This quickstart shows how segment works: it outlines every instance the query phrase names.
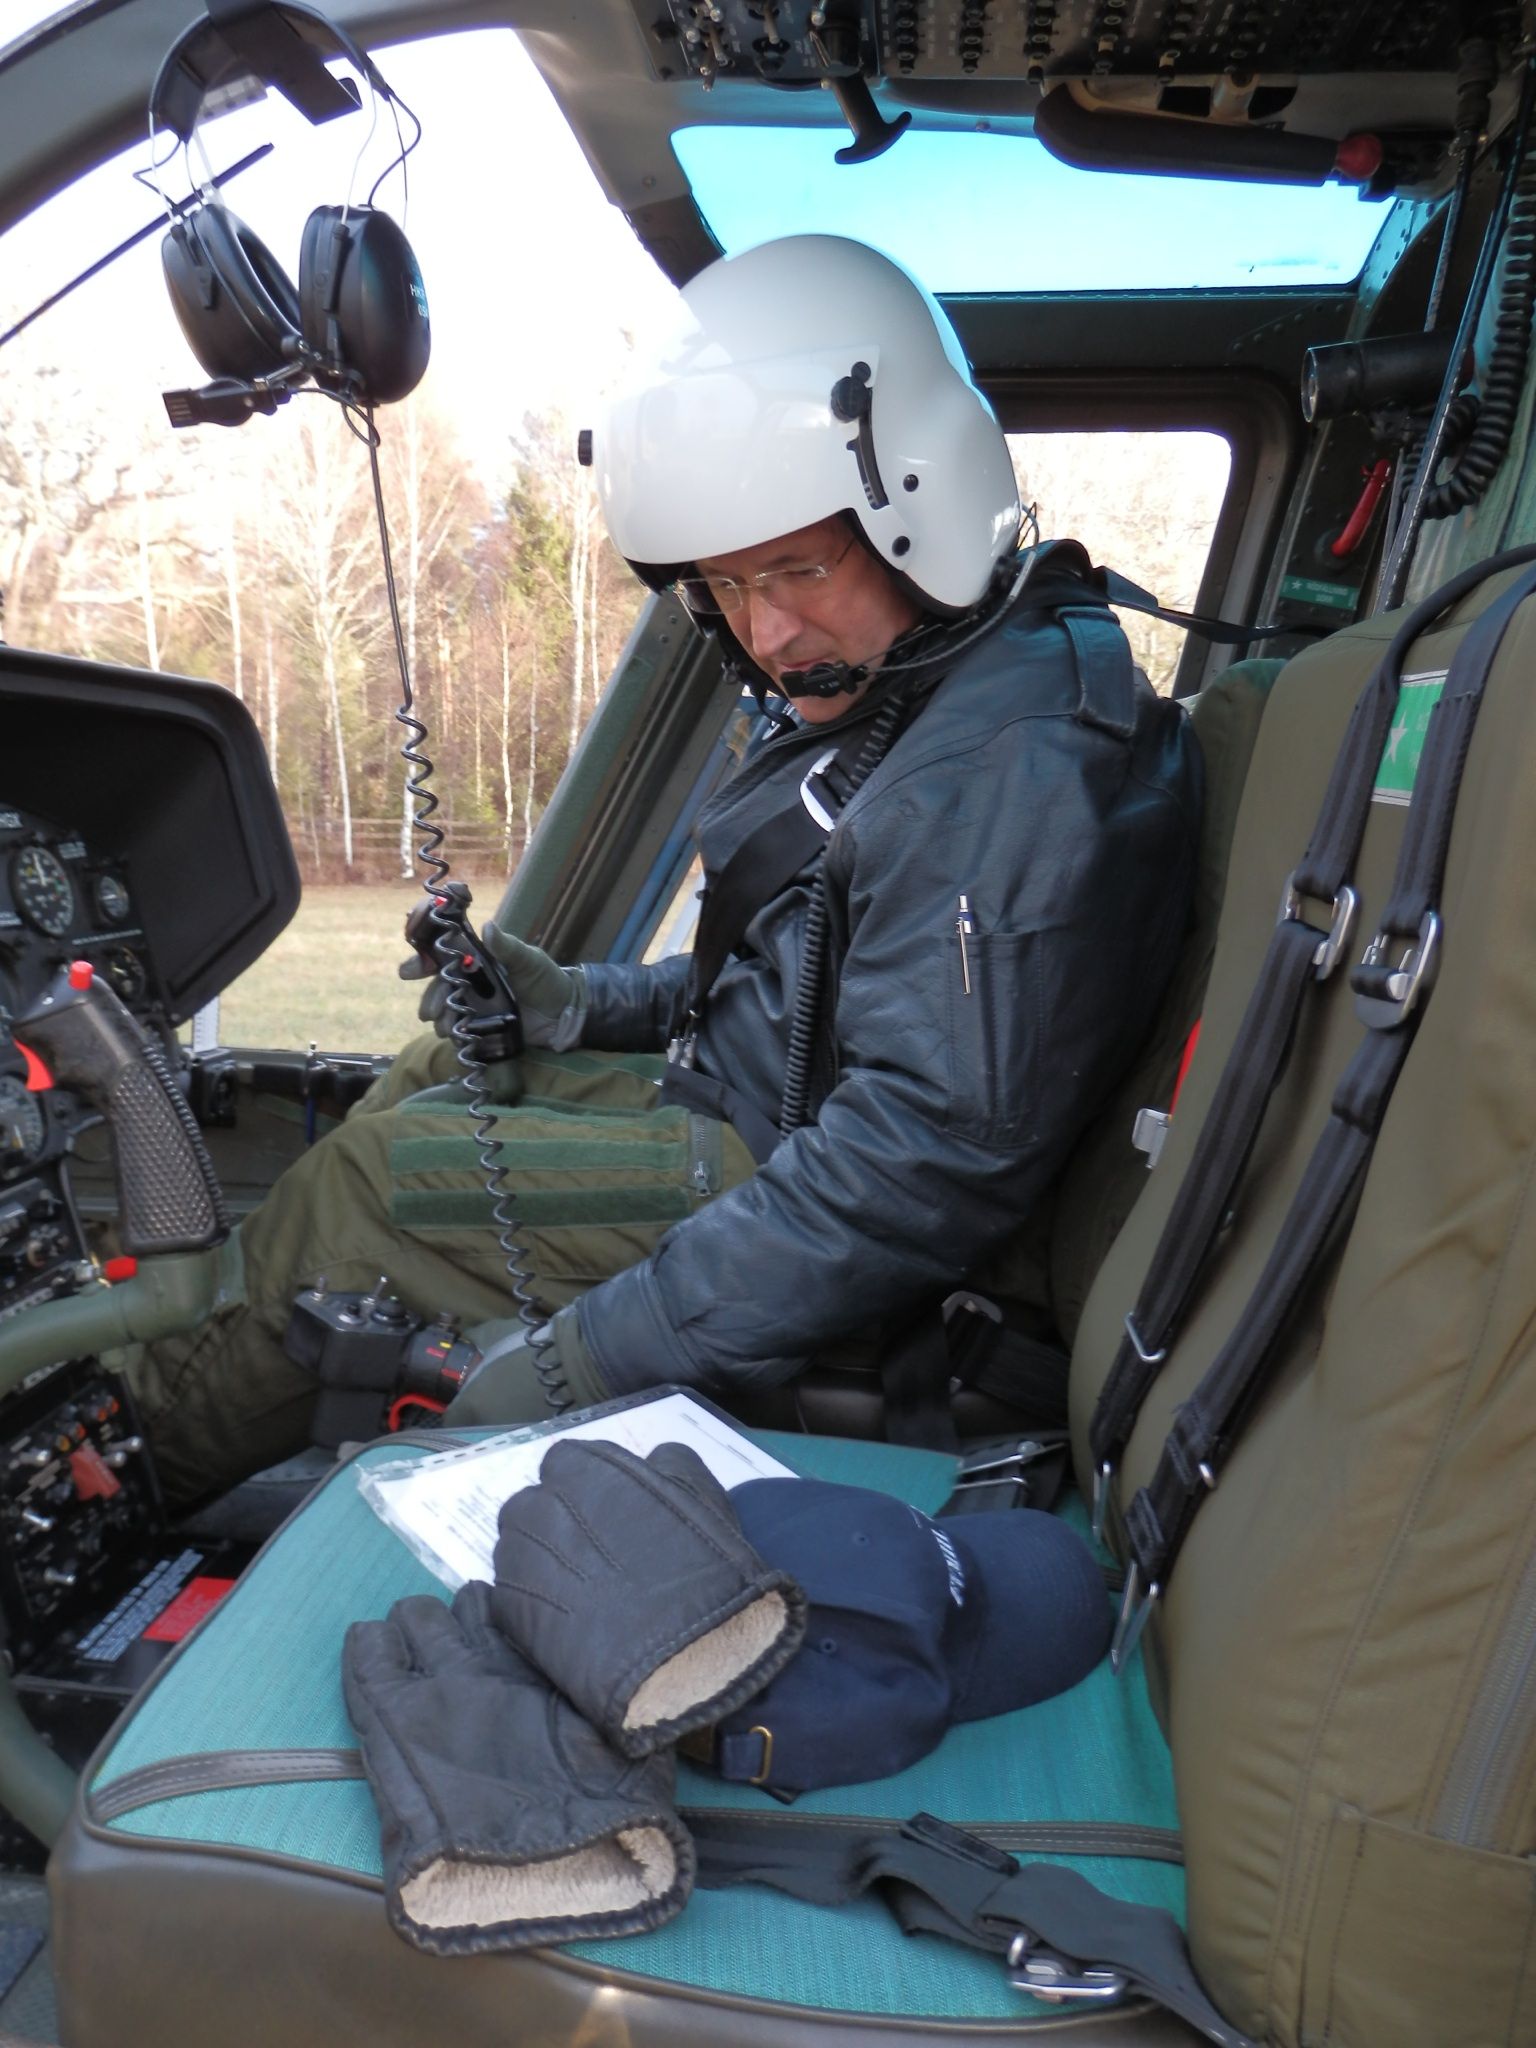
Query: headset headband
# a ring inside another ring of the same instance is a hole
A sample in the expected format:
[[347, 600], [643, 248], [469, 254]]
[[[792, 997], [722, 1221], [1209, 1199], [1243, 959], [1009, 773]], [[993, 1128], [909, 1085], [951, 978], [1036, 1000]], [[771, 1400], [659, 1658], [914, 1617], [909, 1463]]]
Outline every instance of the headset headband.
[[337, 23], [295, 0], [212, 0], [208, 11], [177, 38], [160, 66], [149, 99], [151, 128], [173, 132], [182, 143], [189, 142], [209, 93], [232, 78], [252, 75], [279, 92], [315, 125], [357, 109], [358, 99], [351, 83], [333, 78], [319, 53], [344, 55], [382, 98], [391, 99], [391, 90], [367, 52]]

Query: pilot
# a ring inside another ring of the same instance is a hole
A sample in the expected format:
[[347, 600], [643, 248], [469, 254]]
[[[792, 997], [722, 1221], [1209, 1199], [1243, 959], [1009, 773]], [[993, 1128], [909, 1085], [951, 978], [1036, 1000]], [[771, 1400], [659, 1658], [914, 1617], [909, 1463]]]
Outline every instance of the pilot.
[[653, 589], [673, 589], [773, 717], [771, 731], [704, 807], [696, 824], [707, 889], [695, 953], [648, 964], [562, 965], [493, 924], [484, 933], [522, 1004], [527, 1051], [495, 1074], [494, 1122], [529, 1313], [520, 1313], [451, 1047], [431, 1038], [407, 1049], [386, 1083], [287, 1172], [242, 1229], [245, 1299], [191, 1337], [157, 1344], [136, 1367], [137, 1387], [170, 1495], [184, 1501], [279, 1459], [305, 1442], [316, 1387], [281, 1346], [295, 1292], [322, 1276], [333, 1289], [388, 1284], [418, 1312], [452, 1311], [481, 1332], [488, 1360], [453, 1405], [453, 1420], [522, 1420], [675, 1381], [724, 1401], [787, 1382], [846, 1340], [924, 1317], [1030, 1215], [1148, 1029], [1186, 927], [1200, 806], [1198, 756], [1179, 708], [1149, 690], [1082, 552], [1069, 544], [1021, 551], [1019, 502], [1007, 444], [941, 308], [892, 260], [844, 238], [797, 235], [712, 264], [683, 290], [676, 328], [609, 404], [592, 446], [597, 485], [614, 544]]

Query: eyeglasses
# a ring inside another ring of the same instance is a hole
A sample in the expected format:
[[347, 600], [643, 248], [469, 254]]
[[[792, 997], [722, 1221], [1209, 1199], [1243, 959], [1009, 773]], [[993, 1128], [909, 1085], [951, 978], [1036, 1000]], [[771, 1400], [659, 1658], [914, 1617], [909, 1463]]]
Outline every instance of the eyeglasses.
[[838, 554], [830, 560], [759, 572], [743, 579], [727, 576], [678, 578], [672, 588], [691, 612], [710, 615], [731, 615], [742, 611], [752, 593], [757, 593], [778, 610], [790, 609], [818, 595], [850, 550], [854, 542], [851, 534]]

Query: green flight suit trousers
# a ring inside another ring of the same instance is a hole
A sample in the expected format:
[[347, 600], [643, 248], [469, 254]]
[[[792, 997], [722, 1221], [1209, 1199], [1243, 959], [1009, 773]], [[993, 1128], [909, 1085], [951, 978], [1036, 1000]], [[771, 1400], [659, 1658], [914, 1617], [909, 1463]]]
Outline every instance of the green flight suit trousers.
[[[305, 1446], [317, 1382], [285, 1356], [281, 1343], [296, 1292], [322, 1278], [335, 1290], [368, 1289], [381, 1279], [419, 1314], [451, 1309], [466, 1326], [517, 1312], [468, 1109], [450, 1048], [431, 1035], [412, 1042], [345, 1120], [286, 1171], [241, 1229], [246, 1298], [195, 1332], [155, 1343], [129, 1369], [169, 1499], [179, 1505], [226, 1487]], [[552, 1312], [651, 1252], [666, 1229], [754, 1170], [751, 1154], [729, 1126], [658, 1098], [664, 1062], [658, 1055], [532, 1050], [495, 1073], [494, 1123], [508, 1195], [536, 1300]]]

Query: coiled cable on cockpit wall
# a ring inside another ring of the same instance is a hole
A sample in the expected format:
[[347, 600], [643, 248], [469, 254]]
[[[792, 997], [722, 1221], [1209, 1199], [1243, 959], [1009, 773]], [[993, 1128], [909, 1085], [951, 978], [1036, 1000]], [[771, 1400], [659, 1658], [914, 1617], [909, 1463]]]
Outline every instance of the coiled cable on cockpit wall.
[[[1423, 500], [1423, 518], [1440, 519], [1479, 501], [1506, 458], [1517, 415], [1529, 356], [1532, 316], [1536, 303], [1536, 142], [1528, 143], [1518, 172], [1508, 218], [1504, 269], [1490, 355], [1476, 395], [1464, 392], [1451, 402], [1446, 432], [1451, 444], [1460, 443], [1450, 474], [1429, 484]], [[1415, 465], [1422, 456], [1423, 439], [1410, 458]]]
[[[549, 1409], [558, 1415], [573, 1407], [573, 1395], [553, 1351], [548, 1314], [538, 1305], [532, 1289], [530, 1248], [524, 1244], [506, 1178], [487, 1068], [471, 1031], [464, 948], [456, 939], [456, 925], [436, 914], [431, 927], [450, 1020], [451, 1043], [467, 1084], [472, 1134], [518, 1316], [526, 1331], [532, 1362]], [[389, 615], [403, 697], [394, 717], [408, 735], [399, 752], [408, 769], [406, 786], [426, 895], [439, 904], [451, 865], [442, 851], [445, 835], [435, 816], [440, 802], [430, 785], [435, 766], [425, 750], [428, 729], [417, 715], [394, 573], [372, 407], [360, 408], [363, 430], [353, 426], [368, 448]]]

